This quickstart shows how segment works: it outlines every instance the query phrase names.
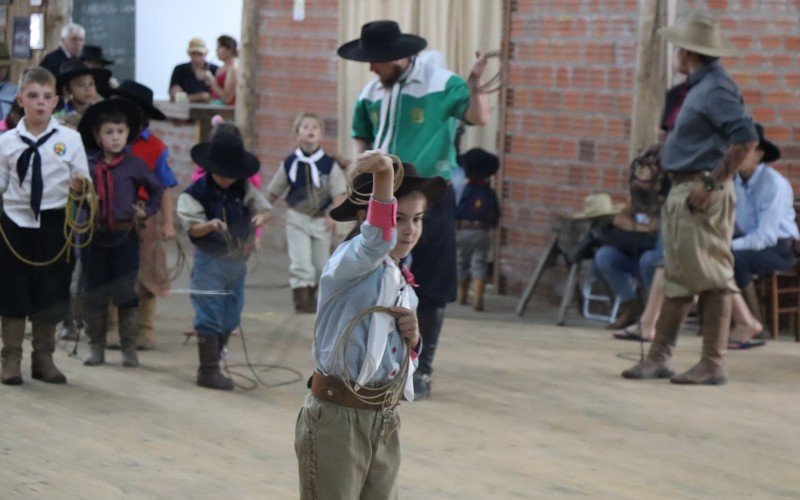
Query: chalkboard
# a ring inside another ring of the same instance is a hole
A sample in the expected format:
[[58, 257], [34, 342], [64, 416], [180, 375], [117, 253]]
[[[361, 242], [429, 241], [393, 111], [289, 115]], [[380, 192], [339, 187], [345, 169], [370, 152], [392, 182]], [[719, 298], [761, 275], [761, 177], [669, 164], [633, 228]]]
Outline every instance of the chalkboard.
[[126, 79], [135, 79], [135, 6], [136, 0], [73, 0], [73, 10], [72, 17], [74, 22], [84, 27], [86, 31], [86, 44], [102, 46], [104, 58], [115, 61], [113, 65], [108, 68], [112, 71], [114, 77], [120, 82]]

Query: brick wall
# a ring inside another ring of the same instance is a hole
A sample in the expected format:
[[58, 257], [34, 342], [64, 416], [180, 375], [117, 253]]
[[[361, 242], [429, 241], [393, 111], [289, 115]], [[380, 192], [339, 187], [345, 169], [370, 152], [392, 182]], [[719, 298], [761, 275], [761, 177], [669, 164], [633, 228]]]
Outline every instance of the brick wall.
[[[500, 269], [509, 293], [518, 293], [538, 261], [556, 218], [578, 211], [587, 193], [609, 190], [617, 201], [626, 200], [628, 151], [637, 33], [637, 0], [517, 0], [511, 14], [509, 39], [512, 49], [508, 100], [506, 112], [503, 220], [505, 243], [500, 250]], [[776, 166], [790, 178], [800, 195], [800, 113], [800, 5], [796, 2], [768, 0], [710, 0], [679, 2], [679, 16], [694, 8], [711, 10], [721, 21], [725, 31], [743, 50], [740, 56], [723, 60], [742, 89], [748, 109], [766, 126], [767, 135], [781, 146], [785, 158]]]

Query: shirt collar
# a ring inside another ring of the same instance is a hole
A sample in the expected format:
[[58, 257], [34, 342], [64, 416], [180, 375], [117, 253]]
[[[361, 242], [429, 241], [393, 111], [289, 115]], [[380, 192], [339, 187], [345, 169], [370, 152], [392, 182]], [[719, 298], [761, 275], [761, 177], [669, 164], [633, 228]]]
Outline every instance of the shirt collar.
[[422, 66], [424, 63], [420, 61], [416, 58], [413, 58], [410, 67], [404, 73], [400, 78], [400, 82], [403, 83], [409, 82], [411, 81], [422, 82]]
[[51, 116], [50, 120], [46, 128], [36, 137], [27, 130], [24, 116], [19, 121], [16, 128], [18, 134], [26, 136], [34, 140], [39, 140], [37, 139], [48, 133], [55, 128], [58, 128], [59, 124], [55, 119]]
[[713, 72], [717, 71], [721, 68], [721, 64], [719, 60], [715, 60], [704, 65], [691, 74], [686, 79], [690, 87], [694, 86], [698, 83], [707, 75]]
[[98, 164], [102, 163], [106, 165], [111, 168], [115, 167], [121, 163], [125, 159], [126, 155], [124, 153], [116, 155], [110, 162], [106, 162], [103, 153], [101, 152], [99, 157]]
[[149, 127], [145, 127], [139, 134], [139, 136], [145, 140], [149, 140], [151, 133], [149, 129]]
[[757, 184], [760, 177], [766, 169], [766, 164], [760, 163], [756, 168], [752, 175], [746, 180], [737, 172], [735, 180], [739, 185], [748, 189]]

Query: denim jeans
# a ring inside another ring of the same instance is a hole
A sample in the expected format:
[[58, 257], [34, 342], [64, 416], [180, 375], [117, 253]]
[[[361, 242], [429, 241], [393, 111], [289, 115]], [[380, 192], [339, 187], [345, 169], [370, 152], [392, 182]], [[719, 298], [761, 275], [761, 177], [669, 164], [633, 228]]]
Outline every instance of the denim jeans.
[[244, 288], [246, 273], [246, 259], [228, 259], [219, 257], [198, 249], [195, 254], [190, 283], [192, 290], [211, 292], [230, 292], [226, 294], [214, 295], [191, 294], [191, 302], [196, 314], [194, 322], [194, 328], [198, 335], [207, 336], [231, 332], [239, 326], [241, 314], [244, 303]]
[[655, 270], [663, 262], [663, 248], [660, 237], [659, 242], [654, 249], [644, 252], [638, 260], [631, 257], [611, 246], [602, 246], [595, 253], [593, 264], [593, 271], [596, 276], [606, 281], [620, 300], [624, 302], [636, 299], [636, 292], [639, 278], [647, 291], [650, 288]]

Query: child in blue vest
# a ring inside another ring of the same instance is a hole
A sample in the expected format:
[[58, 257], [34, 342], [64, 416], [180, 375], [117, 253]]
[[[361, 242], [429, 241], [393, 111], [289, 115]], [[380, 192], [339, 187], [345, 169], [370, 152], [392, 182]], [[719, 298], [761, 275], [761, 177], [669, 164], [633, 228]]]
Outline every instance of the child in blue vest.
[[500, 213], [498, 197], [488, 180], [499, 168], [498, 157], [480, 148], [474, 148], [459, 157], [459, 163], [464, 169], [468, 180], [459, 200], [456, 212], [456, 227], [457, 259], [459, 283], [457, 300], [461, 304], [467, 304], [470, 285], [472, 282], [472, 304], [475, 311], [484, 310], [484, 295], [488, 266], [487, 262], [492, 240], [491, 232], [498, 224]]
[[246, 180], [260, 169], [258, 157], [244, 150], [241, 137], [235, 134], [218, 132], [209, 141], [195, 145], [191, 151], [192, 160], [205, 170], [206, 174], [186, 188], [178, 199], [178, 215], [196, 249], [190, 283], [193, 291], [191, 302], [196, 314], [194, 328], [197, 333], [200, 364], [197, 375], [197, 385], [208, 388], [230, 390], [234, 387], [232, 381], [221, 374], [219, 367], [220, 355], [232, 331], [239, 326], [244, 300], [244, 289], [246, 270], [246, 260], [251, 250], [255, 229], [265, 224], [269, 216], [270, 205], [261, 193]]
[[344, 199], [346, 185], [344, 173], [331, 156], [327, 155], [321, 147], [322, 129], [319, 117], [310, 113], [302, 113], [296, 119], [294, 125], [298, 146], [292, 154], [285, 158], [281, 167], [277, 170], [268, 187], [268, 200], [272, 203], [287, 190], [286, 201], [288, 208], [286, 219], [287, 247], [290, 259], [290, 285], [292, 289], [295, 312], [316, 312], [316, 290], [322, 270], [330, 254], [331, 236], [335, 223], [326, 216], [328, 209], [339, 204]]

